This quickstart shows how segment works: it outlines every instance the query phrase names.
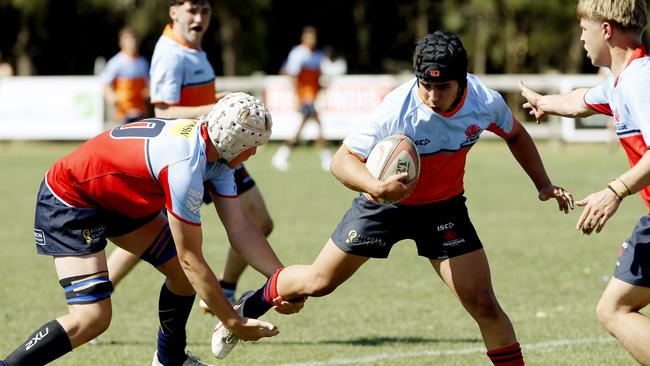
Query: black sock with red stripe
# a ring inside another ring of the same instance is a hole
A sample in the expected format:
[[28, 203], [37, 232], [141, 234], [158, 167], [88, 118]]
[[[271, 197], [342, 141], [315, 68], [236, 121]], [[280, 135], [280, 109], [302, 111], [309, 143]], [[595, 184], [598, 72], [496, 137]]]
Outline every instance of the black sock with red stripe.
[[520, 344], [517, 342], [513, 344], [505, 347], [488, 351], [487, 354], [490, 359], [495, 366], [525, 366], [523, 356], [521, 351]]
[[246, 300], [242, 306], [244, 305], [243, 316], [250, 318], [258, 318], [273, 307], [273, 299], [279, 296], [277, 292], [277, 280], [279, 273], [285, 268], [280, 268], [266, 281], [265, 285], [256, 291], [253, 295], [246, 299]]

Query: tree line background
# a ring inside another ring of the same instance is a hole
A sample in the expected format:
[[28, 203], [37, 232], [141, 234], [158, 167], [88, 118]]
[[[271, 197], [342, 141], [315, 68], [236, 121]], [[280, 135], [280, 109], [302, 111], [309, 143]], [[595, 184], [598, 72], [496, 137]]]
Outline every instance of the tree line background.
[[[414, 42], [427, 33], [441, 28], [460, 34], [470, 57], [470, 70], [475, 73], [564, 73], [595, 72], [585, 54], [579, 38], [580, 30], [575, 15], [576, 0], [406, 0], [394, 1], [350, 0], [214, 0], [211, 24], [202, 44], [218, 75], [248, 75], [255, 73], [276, 74], [291, 47], [298, 43], [302, 27], [310, 23], [319, 29], [319, 47], [329, 46], [347, 60], [349, 74], [410, 72]], [[93, 74], [95, 59], [100, 56], [108, 59], [118, 51], [117, 34], [124, 25], [132, 26], [141, 38], [141, 54], [150, 59], [156, 42], [168, 20], [168, 0], [0, 0], [0, 49], [3, 59], [13, 65], [17, 75], [86, 75]], [[646, 31], [644, 42], [648, 44], [648, 35]]]

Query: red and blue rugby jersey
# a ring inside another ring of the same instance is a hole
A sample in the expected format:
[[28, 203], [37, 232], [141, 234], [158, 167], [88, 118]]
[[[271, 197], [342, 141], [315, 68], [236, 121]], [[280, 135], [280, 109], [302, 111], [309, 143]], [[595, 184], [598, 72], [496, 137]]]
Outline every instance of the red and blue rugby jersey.
[[359, 132], [347, 136], [344, 143], [348, 150], [364, 161], [376, 143], [391, 135], [399, 134], [408, 136], [415, 142], [421, 163], [420, 176], [412, 194], [399, 203], [406, 205], [420, 205], [445, 200], [462, 193], [464, 189], [464, 171], [467, 154], [484, 130], [489, 130], [502, 137], [511, 133], [513, 128], [513, 115], [499, 93], [486, 87], [475, 75], [467, 74], [467, 87], [460, 103], [454, 110], [439, 115], [424, 104], [418, 93], [418, 84], [415, 78], [403, 84], [387, 95], [369, 121], [362, 126]]
[[[616, 134], [628, 158], [629, 165], [634, 166], [648, 150], [648, 146], [650, 142], [650, 115], [647, 107], [650, 100], [650, 60], [644, 47], [640, 46], [634, 52], [632, 58], [618, 77], [612, 75], [602, 83], [591, 89], [584, 95], [584, 102], [586, 106], [600, 113], [613, 117]], [[646, 205], [650, 206], [650, 188], [646, 187], [639, 192]]]
[[66, 205], [82, 208], [99, 208], [115, 211], [130, 217], [138, 218], [153, 214], [164, 208], [171, 214], [187, 223], [199, 225], [202, 200], [205, 181], [209, 181], [219, 195], [233, 197], [237, 194], [232, 170], [222, 163], [206, 163], [206, 144], [210, 142], [204, 123], [199, 125], [193, 120], [183, 119], [158, 119], [152, 118], [124, 125], [105, 132], [87, 141], [73, 152], [53, 164], [46, 176], [46, 183], [55, 196]]

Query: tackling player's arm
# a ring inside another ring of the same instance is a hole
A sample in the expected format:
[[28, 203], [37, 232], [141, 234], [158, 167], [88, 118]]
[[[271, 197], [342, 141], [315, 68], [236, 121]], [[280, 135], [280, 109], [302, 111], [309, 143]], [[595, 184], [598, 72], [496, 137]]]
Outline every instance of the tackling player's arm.
[[[244, 213], [239, 199], [222, 197], [211, 193], [214, 205], [227, 233], [231, 245], [236, 252], [241, 255], [249, 265], [268, 278], [272, 276], [277, 270], [284, 267], [270, 246], [262, 231], [249, 220]], [[274, 300], [274, 307], [277, 312], [284, 314], [291, 314], [299, 312], [303, 307], [306, 299], [292, 299], [292, 302], [284, 301], [280, 296]]]
[[232, 247], [256, 270], [268, 278], [275, 273], [275, 271], [283, 266], [279, 259], [271, 248], [266, 238], [258, 227], [253, 224], [245, 215], [241, 206], [240, 200], [236, 198], [223, 197], [213, 194], [211, 194], [216, 209], [220, 219], [223, 224]]
[[524, 109], [530, 109], [529, 115], [535, 116], [538, 123], [550, 114], [568, 117], [589, 117], [597, 112], [587, 107], [584, 102], [584, 97], [589, 88], [579, 88], [565, 94], [542, 95], [534, 91], [526, 86], [523, 81], [519, 81], [519, 86], [522, 96], [528, 101], [522, 105]]
[[168, 220], [177, 250], [178, 259], [183, 270], [194, 289], [226, 327], [245, 340], [256, 340], [263, 337], [273, 336], [278, 333], [277, 328], [269, 323], [255, 319], [241, 318], [237, 314], [222, 292], [217, 278], [205, 260], [202, 253], [202, 234], [200, 226], [191, 225], [181, 221], [173, 215], [169, 215]]
[[517, 120], [513, 118], [513, 128], [511, 133], [504, 137], [512, 154], [533, 182], [538, 191], [538, 196], [540, 200], [545, 201], [551, 198], [555, 198], [558, 203], [560, 211], [567, 212], [574, 207], [572, 195], [561, 187], [556, 186], [552, 184], [547, 174], [540, 156], [536, 147], [531, 137], [522, 125]]
[[393, 201], [398, 201], [408, 196], [415, 186], [416, 180], [408, 184], [402, 182], [408, 178], [407, 172], [394, 175], [383, 181], [379, 180], [372, 175], [358, 156], [349, 151], [345, 145], [341, 145], [332, 159], [330, 169], [333, 175], [344, 185], [350, 189], [359, 192], [366, 192], [373, 196], [382, 198]]

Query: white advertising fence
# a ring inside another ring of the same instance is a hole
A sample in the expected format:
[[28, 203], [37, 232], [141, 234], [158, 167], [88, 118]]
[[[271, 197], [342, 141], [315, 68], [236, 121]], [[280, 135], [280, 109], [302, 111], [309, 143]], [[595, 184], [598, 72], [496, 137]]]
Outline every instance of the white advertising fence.
[[95, 135], [104, 130], [104, 120], [102, 86], [96, 78], [92, 77], [9, 77], [0, 79], [0, 140], [21, 139], [64, 140], [83, 140]]
[[[105, 129], [107, 117], [104, 110], [103, 89], [98, 79], [92, 76], [76, 77], [16, 77], [0, 79], [0, 140], [25, 139], [50, 140], [82, 140], [93, 136]], [[366, 120], [388, 92], [412, 76], [382, 75], [344, 75], [323, 78], [324, 88], [315, 102], [326, 139], [341, 140], [360, 123]], [[217, 77], [217, 90], [245, 91], [263, 98], [273, 117], [274, 125], [272, 139], [284, 140], [292, 136], [302, 119], [290, 78], [285, 76], [254, 76], [250, 77]], [[518, 92], [517, 82], [522, 79], [532, 88], [544, 93], [563, 93], [577, 87], [589, 87], [601, 82], [602, 78], [596, 75], [532, 75], [485, 75], [479, 76], [488, 86], [501, 92]], [[612, 137], [605, 127], [607, 118], [592, 118], [582, 120], [553, 118], [539, 125], [527, 124], [531, 135], [537, 138], [548, 138], [572, 142], [606, 141]], [[303, 131], [302, 139], [313, 139], [316, 135], [316, 125], [310, 120]]]

